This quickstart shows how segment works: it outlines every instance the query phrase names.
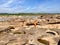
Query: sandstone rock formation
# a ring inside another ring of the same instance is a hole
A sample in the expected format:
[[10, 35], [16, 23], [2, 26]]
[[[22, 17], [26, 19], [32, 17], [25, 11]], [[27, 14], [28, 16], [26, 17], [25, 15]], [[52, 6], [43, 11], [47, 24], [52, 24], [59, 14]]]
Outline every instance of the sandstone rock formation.
[[53, 16], [49, 16], [51, 15], [45, 16], [47, 15], [43, 16], [42, 15], [40, 16], [10, 16], [6, 17], [8, 16], [3, 17], [5, 16], [0, 17], [0, 45], [60, 45], [60, 16], [55, 16], [57, 15]]

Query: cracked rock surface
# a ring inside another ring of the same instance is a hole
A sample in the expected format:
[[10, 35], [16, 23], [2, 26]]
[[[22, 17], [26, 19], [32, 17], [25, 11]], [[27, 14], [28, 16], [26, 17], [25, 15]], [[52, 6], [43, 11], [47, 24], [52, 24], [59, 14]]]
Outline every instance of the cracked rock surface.
[[[30, 17], [30, 16], [26, 16], [25, 18], [24, 16], [16, 16], [14, 17], [14, 16], [10, 16], [10, 17], [8, 17], [8, 18], [7, 17], [0, 17], [0, 19], [2, 18], [3, 20], [0, 20], [0, 45], [60, 45], [60, 17], [59, 16], [32, 16]], [[54, 26], [56, 26], [55, 28]], [[11, 20], [11, 19], [13, 19]], [[2, 22], [2, 21], [4, 21]], [[6, 18], [7, 18], [7, 19]], [[36, 21], [35, 21], [36, 20]], [[36, 24], [35, 24], [36, 23]], [[56, 25], [57, 25], [57, 26]], [[36, 27], [35, 27], [36, 26]], [[52, 27], [51, 26], [52, 26]], [[48, 28], [49, 27], [49, 28]]]

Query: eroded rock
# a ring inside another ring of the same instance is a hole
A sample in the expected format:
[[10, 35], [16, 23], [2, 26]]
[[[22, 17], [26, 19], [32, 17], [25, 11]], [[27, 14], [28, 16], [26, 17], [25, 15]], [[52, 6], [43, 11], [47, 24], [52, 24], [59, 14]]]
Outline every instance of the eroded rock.
[[[57, 16], [32, 16], [30, 17], [30, 16], [16, 16], [14, 17], [13, 15], [12, 17], [8, 17], [8, 18], [7, 17], [2, 17], [4, 20], [6, 18], [10, 20], [6, 20], [6, 22], [4, 22], [5, 20], [3, 22], [0, 22], [0, 26], [2, 26], [0, 27], [0, 45], [60, 45], [60, 20], [59, 19], [60, 17]], [[56, 24], [58, 27], [55, 28]], [[6, 29], [5, 27], [7, 27]], [[4, 28], [1, 28], [4, 27]], [[7, 23], [8, 22], [8, 23]], [[59, 23], [59, 24], [58, 24]], [[7, 25], [8, 25], [8, 26]], [[54, 26], [53, 26], [54, 25]], [[59, 27], [59, 28], [58, 28]]]

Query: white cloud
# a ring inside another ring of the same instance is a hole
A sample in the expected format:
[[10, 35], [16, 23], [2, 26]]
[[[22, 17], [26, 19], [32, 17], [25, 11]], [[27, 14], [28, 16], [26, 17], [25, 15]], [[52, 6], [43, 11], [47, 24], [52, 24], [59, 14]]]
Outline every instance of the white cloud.
[[30, 9], [28, 12], [37, 12], [35, 13], [39, 12], [38, 13], [40, 12], [43, 13], [41, 12], [46, 13], [56, 13], [60, 12], [59, 10], [60, 8], [60, 6], [56, 5], [58, 4], [53, 4], [46, 2], [48, 3], [44, 3], [31, 8]]
[[[8, 2], [7, 0], [5, 4], [4, 2], [1, 6], [0, 4], [0, 13], [2, 12], [6, 12], [5, 13], [7, 12], [10, 13], [23, 12], [24, 9], [25, 11], [26, 7], [22, 6], [21, 4], [23, 4], [25, 0], [9, 0]], [[13, 4], [16, 6], [14, 8], [14, 5], [12, 9], [11, 7], [12, 3]], [[14, 4], [16, 4], [18, 3], [21, 5], [18, 6]]]
[[13, 0], [9, 0], [8, 2], [7, 0], [5, 4], [4, 2], [1, 6], [0, 4], [0, 7], [8, 7], [9, 5], [9, 4], [13, 3]]
[[10, 1], [6, 1], [6, 3], [1, 4], [0, 7], [9, 7], [14, 4], [19, 3], [21, 4], [24, 3], [25, 0], [8, 0]]
[[[25, 1], [27, 0], [9, 0], [8, 2], [7, 0], [5, 4], [4, 2], [1, 6], [0, 4], [0, 14], [2, 12], [13, 13], [26, 12], [59, 12], [60, 7], [56, 6], [58, 5], [54, 3], [55, 4], [51, 3], [48, 2], [46, 4], [45, 2], [41, 4], [39, 4], [33, 7], [29, 6], [22, 5], [26, 3]], [[12, 7], [10, 6], [15, 5]], [[18, 3], [18, 4], [17, 5], [17, 3]]]

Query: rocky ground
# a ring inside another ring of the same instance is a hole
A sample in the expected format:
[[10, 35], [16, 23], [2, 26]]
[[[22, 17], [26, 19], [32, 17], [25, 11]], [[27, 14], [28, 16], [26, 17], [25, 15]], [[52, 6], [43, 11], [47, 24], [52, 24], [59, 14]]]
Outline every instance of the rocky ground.
[[45, 16], [39, 15], [41, 16], [0, 16], [0, 45], [60, 45], [60, 16], [58, 15], [43, 15]]

